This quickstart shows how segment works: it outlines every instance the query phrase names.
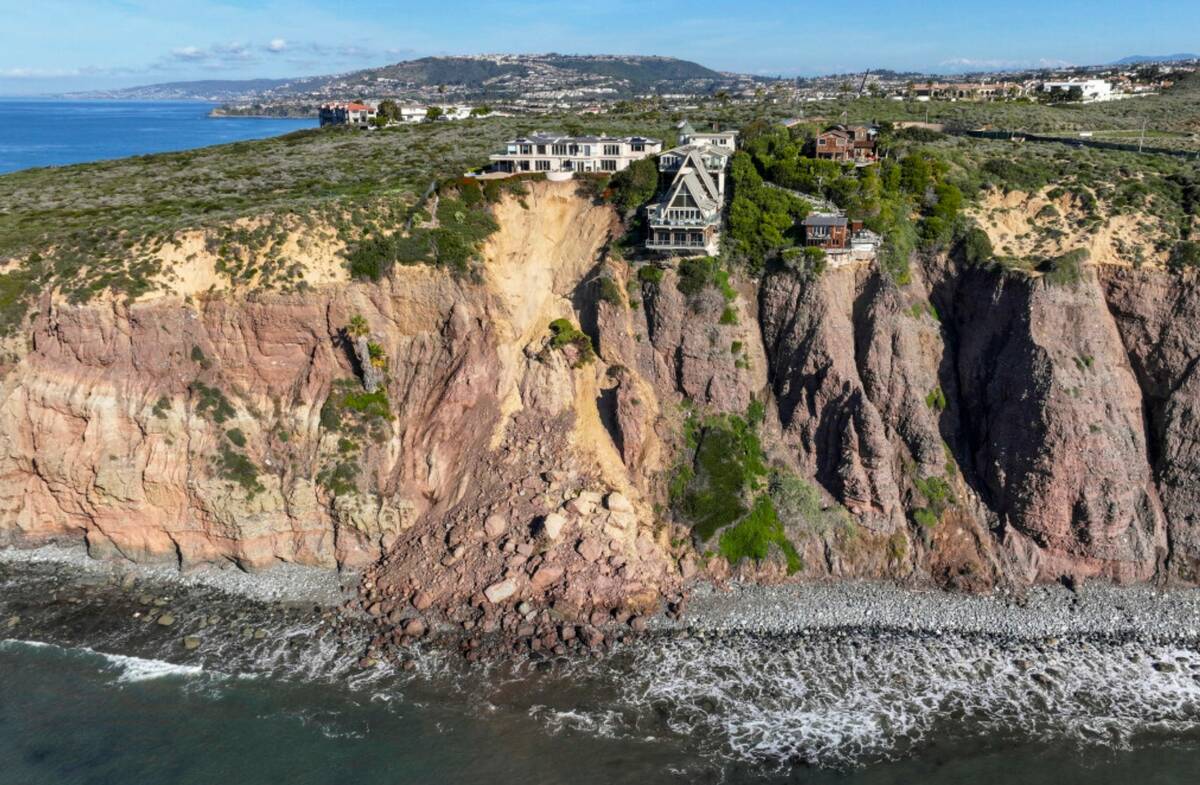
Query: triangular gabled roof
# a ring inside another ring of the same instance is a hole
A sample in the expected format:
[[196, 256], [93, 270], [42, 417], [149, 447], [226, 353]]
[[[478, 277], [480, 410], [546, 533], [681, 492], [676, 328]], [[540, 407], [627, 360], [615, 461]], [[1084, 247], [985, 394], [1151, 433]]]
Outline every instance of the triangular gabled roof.
[[687, 136], [697, 133], [689, 121], [685, 119], [678, 125], [679, 136]]
[[680, 170], [669, 190], [663, 203], [668, 207], [672, 205], [681, 190], [685, 189], [699, 208], [708, 211], [717, 209], [717, 200], [706, 189], [694, 169]]
[[694, 149], [689, 151], [680, 168], [680, 174], [691, 170], [704, 188], [707, 196], [715, 202], [719, 202], [721, 195], [718, 190], [717, 186], [708, 172], [699, 150]]

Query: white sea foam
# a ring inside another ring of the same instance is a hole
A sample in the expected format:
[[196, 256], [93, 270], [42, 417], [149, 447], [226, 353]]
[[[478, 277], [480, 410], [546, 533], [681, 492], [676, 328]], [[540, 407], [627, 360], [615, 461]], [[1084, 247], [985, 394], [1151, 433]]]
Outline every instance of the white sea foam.
[[119, 671], [117, 683], [132, 683], [171, 677], [192, 677], [203, 675], [223, 679], [224, 674], [212, 671], [207, 671], [197, 666], [178, 664], [160, 660], [102, 652], [86, 647], [66, 647], [55, 644], [37, 641], [12, 639], [0, 640], [0, 649], [20, 646], [30, 648], [53, 649], [68, 655], [82, 655], [101, 659], [105, 668]]
[[932, 740], [975, 739], [990, 743], [1037, 740], [1089, 746], [1129, 747], [1142, 738], [1200, 737], [1200, 653], [1185, 648], [1074, 644], [1046, 648], [1033, 644], [1001, 647], [985, 639], [870, 638], [767, 641], [747, 639], [703, 642], [692, 640], [637, 644], [622, 674], [605, 673], [608, 664], [568, 667], [568, 678], [588, 678], [616, 685], [616, 694], [592, 707], [536, 707], [530, 712], [549, 728], [639, 739], [665, 730], [680, 738], [694, 740], [700, 754], [766, 764], [805, 762], [821, 766], [858, 765], [909, 756]]
[[116, 681], [120, 683], [133, 683], [165, 678], [185, 678], [206, 675], [220, 678], [222, 674], [205, 670], [198, 666], [177, 664], [159, 660], [100, 652], [89, 649], [84, 649], [100, 656], [111, 666], [119, 669], [120, 673]]

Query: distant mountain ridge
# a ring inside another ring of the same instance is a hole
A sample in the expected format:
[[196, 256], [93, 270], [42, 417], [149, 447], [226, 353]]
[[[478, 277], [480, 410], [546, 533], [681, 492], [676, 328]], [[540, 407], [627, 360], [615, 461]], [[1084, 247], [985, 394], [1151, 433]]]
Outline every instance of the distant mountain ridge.
[[554, 53], [537, 55], [482, 55], [427, 57], [348, 73], [287, 79], [211, 80], [163, 83], [85, 94], [89, 97], [137, 99], [189, 99], [223, 101], [314, 99], [351, 96], [363, 98], [424, 93], [433, 90], [456, 98], [503, 97], [542, 92], [549, 96], [559, 93], [608, 95], [628, 95], [652, 92], [667, 92], [685, 87], [700, 88], [746, 77], [718, 72], [697, 63], [670, 57], [611, 55], [565, 55]]
[[1182, 61], [1187, 60], [1200, 59], [1200, 55], [1188, 53], [1178, 53], [1167, 55], [1136, 55], [1128, 56], [1114, 62], [1114, 65], [1133, 65], [1153, 63], [1165, 63]]

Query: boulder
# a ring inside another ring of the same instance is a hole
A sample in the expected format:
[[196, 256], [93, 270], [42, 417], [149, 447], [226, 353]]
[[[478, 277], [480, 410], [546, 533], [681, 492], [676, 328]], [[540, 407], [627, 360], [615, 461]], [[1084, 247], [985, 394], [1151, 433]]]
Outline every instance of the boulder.
[[548, 587], [561, 578], [564, 572], [563, 567], [546, 565], [539, 568], [533, 575], [531, 579], [531, 585], [534, 590], [541, 591]]
[[566, 517], [557, 513], [550, 513], [543, 519], [542, 526], [542, 532], [548, 539], [553, 540], [558, 539], [567, 523]]
[[496, 514], [492, 514], [487, 517], [484, 523], [484, 531], [488, 539], [496, 539], [503, 535], [508, 529], [508, 522], [506, 518]]
[[488, 586], [484, 591], [485, 596], [490, 603], [497, 604], [513, 596], [517, 590], [516, 582], [512, 579], [506, 579]]
[[156, 623], [161, 626], [172, 626], [175, 622], [175, 617], [169, 613], [163, 613], [157, 618]]
[[200, 646], [201, 642], [200, 637], [193, 635], [183, 637], [182, 642], [183, 647], [187, 650], [195, 650]]
[[603, 557], [604, 550], [603, 546], [595, 540], [591, 539], [584, 539], [578, 545], [576, 549], [580, 556], [590, 563], [594, 563]]
[[625, 496], [619, 492], [613, 491], [605, 499], [605, 505], [607, 509], [613, 512], [626, 513], [632, 513], [634, 510], [633, 506]]

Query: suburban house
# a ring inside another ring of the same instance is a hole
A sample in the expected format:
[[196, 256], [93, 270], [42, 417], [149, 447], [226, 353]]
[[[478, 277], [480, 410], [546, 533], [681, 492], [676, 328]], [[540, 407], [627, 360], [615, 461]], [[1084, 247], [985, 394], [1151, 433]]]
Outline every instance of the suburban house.
[[401, 105], [399, 108], [399, 120], [403, 123], [419, 123], [425, 121], [427, 117], [428, 107], [421, 105]]
[[319, 110], [319, 120], [321, 126], [334, 125], [350, 125], [360, 127], [367, 127], [376, 116], [376, 109], [369, 105], [355, 102], [353, 103], [335, 103], [323, 104]]
[[876, 149], [877, 130], [874, 126], [858, 125], [836, 125], [819, 134], [816, 138], [815, 152], [817, 158], [842, 162], [852, 162], [862, 165], [876, 161], [877, 156]]
[[659, 153], [662, 148], [662, 141], [643, 137], [571, 136], [539, 133], [525, 137], [519, 137], [507, 142], [505, 151], [491, 155], [494, 170], [511, 173], [530, 172], [616, 172], [624, 170], [634, 161]]
[[[734, 152], [737, 132], [725, 132], [721, 134], [680, 133], [687, 143], [662, 153], [659, 158], [659, 173], [671, 176], [670, 185], [655, 202], [647, 206], [647, 248], [658, 252], [714, 255], [719, 252], [720, 226], [725, 194], [725, 173]], [[722, 141], [718, 144], [713, 141], [718, 135]]]
[[1086, 102], [1098, 102], [1111, 100], [1118, 96], [1114, 93], [1112, 84], [1104, 80], [1096, 79], [1088, 80], [1046, 81], [1041, 84], [1042, 92], [1051, 93], [1057, 91], [1068, 93], [1073, 87], [1079, 87], [1081, 94], [1081, 101]]

